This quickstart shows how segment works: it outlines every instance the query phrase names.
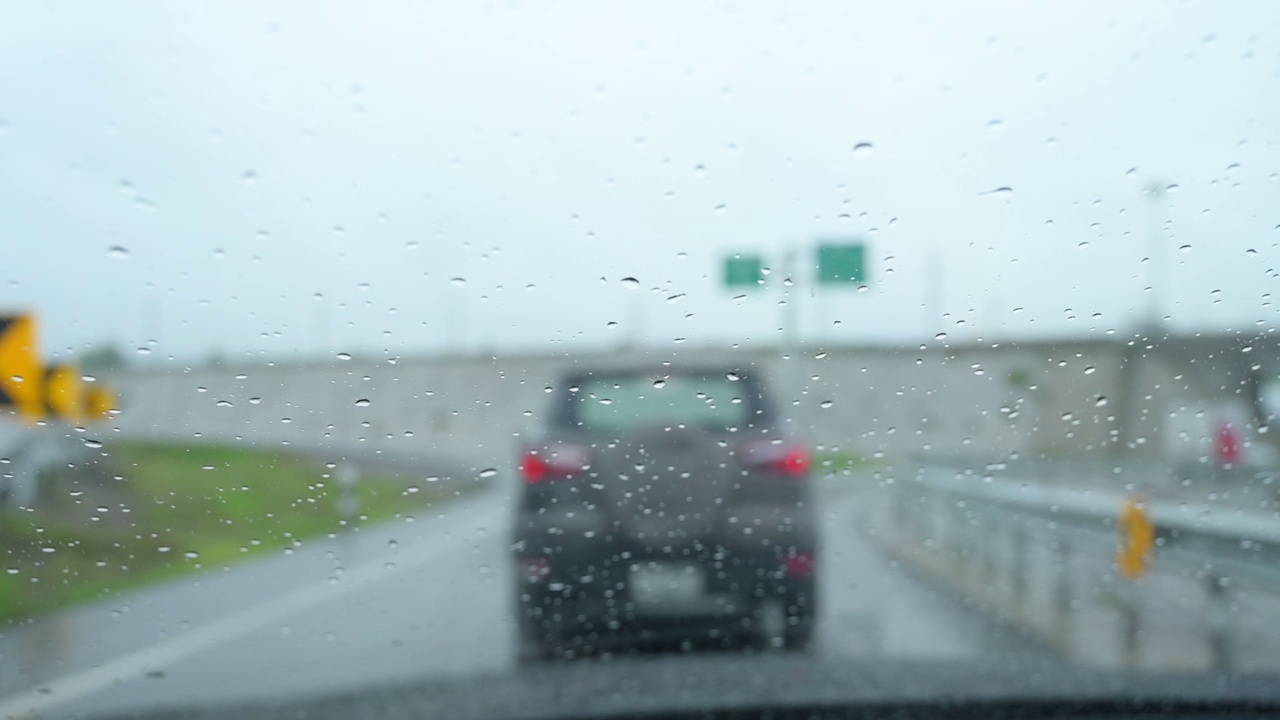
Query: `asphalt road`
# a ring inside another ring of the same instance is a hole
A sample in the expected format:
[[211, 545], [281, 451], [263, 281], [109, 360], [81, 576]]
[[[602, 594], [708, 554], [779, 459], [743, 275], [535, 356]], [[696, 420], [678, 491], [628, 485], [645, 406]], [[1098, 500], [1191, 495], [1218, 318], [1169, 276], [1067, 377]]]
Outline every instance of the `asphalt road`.
[[[0, 635], [0, 716], [89, 717], [131, 710], [199, 706], [252, 700], [293, 699], [389, 684], [529, 672], [516, 666], [508, 544], [510, 483], [498, 482], [490, 490], [467, 496], [408, 522], [399, 521], [334, 539], [307, 543], [293, 552], [159, 586], [47, 617]], [[866, 477], [825, 480], [821, 493], [824, 522], [824, 570], [817, 640], [811, 654], [832, 664], [877, 658], [995, 663], [1053, 662], [1046, 652], [990, 622], [984, 616], [885, 559], [868, 540], [862, 514], [866, 494], [850, 484], [873, 482]]]

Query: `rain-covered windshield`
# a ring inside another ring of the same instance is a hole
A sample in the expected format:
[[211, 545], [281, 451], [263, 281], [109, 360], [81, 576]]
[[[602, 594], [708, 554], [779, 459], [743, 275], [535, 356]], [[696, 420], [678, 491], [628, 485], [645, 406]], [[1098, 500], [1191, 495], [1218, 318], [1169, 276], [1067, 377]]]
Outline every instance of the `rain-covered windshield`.
[[[203, 3], [5, 0], [0, 14], [0, 718], [76, 718], [194, 711], [208, 717], [551, 717], [858, 707], [925, 719], [916, 704], [1124, 698], [1174, 713], [1173, 699], [1280, 701], [1280, 3], [1263, 0], [760, 2], [479, 0], [475, 2], [236, 0]], [[1033, 718], [1035, 711], [987, 704], [982, 713]]]

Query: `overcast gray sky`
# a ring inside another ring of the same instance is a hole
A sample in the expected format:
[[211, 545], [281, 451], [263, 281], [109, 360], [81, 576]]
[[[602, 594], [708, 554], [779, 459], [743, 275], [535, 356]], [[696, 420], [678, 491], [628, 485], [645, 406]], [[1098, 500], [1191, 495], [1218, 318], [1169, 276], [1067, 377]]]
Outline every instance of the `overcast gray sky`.
[[[1280, 218], [1280, 3], [635, 3], [220, 2], [199, 4], [94, 2], [6, 3], [0, 15], [0, 212], [5, 256], [0, 306], [39, 312], [47, 355], [107, 340], [131, 349], [154, 344], [150, 359], [350, 352], [415, 353], [452, 347], [544, 350], [609, 346], [637, 336], [647, 344], [774, 341], [778, 337], [780, 286], [736, 298], [719, 283], [725, 253], [756, 250], [775, 266], [788, 246], [807, 259], [817, 238], [863, 239], [872, 263], [868, 288], [823, 291], [800, 304], [804, 338], [833, 341], [919, 341], [944, 331], [952, 338], [1129, 332], [1142, 317], [1151, 208], [1167, 254], [1167, 313], [1180, 329], [1273, 327]], [[1152, 182], [1172, 190], [1150, 203], [1142, 192]]]

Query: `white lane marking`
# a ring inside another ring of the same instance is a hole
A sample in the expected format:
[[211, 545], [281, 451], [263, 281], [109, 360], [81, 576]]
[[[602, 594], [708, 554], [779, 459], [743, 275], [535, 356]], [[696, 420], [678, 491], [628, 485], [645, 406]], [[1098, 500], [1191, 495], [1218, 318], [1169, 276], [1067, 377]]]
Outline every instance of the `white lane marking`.
[[[501, 517], [499, 511], [470, 516], [465, 532], [451, 526], [446, 533], [433, 533], [409, 547], [361, 565], [350, 571], [337, 583], [323, 582], [304, 587], [187, 632], [142, 648], [80, 672], [71, 674], [0, 700], [0, 718], [26, 717], [36, 715], [127, 680], [143, 676], [146, 672], [164, 667], [237, 636], [330, 601], [456, 551], [473, 540], [480, 528], [488, 528]], [[393, 559], [397, 570], [389, 571], [385, 565]]]

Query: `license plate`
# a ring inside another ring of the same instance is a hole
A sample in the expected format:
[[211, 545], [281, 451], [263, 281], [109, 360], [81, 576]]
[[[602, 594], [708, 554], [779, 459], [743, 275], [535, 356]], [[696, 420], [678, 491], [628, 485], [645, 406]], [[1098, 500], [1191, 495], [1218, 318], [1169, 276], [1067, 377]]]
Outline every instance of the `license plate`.
[[705, 594], [705, 578], [703, 569], [697, 566], [683, 563], [668, 563], [652, 562], [632, 566], [630, 576], [630, 588], [632, 600], [640, 607], [648, 609], [684, 603], [701, 599]]

